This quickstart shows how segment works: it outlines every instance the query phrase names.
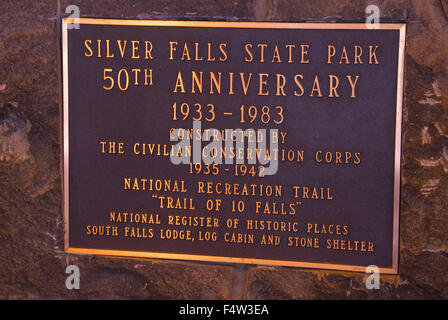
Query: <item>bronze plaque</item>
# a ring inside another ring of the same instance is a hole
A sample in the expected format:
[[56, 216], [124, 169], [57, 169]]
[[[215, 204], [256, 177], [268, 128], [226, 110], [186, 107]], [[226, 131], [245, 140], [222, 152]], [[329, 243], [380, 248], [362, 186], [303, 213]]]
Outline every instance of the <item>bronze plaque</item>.
[[121, 20], [81, 18], [75, 22], [65, 18], [62, 24], [63, 142], [63, 180], [66, 252], [71, 253], [272, 265], [361, 271], [373, 264], [384, 273], [398, 273], [398, 233], [403, 69], [405, 24], [384, 22], [376, 29], [368, 29], [364, 23], [279, 23]]

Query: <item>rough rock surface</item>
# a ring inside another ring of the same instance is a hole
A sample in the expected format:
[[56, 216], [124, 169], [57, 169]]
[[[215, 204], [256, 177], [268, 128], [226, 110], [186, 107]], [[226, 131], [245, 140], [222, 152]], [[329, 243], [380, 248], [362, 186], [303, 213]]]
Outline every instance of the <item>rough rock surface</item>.
[[[61, 210], [60, 127], [56, 22], [58, 1], [2, 0], [0, 4], [0, 284], [0, 298], [28, 298], [201, 299], [226, 299], [239, 298], [262, 299], [395, 299], [448, 298], [448, 165], [448, 0], [386, 0], [382, 1], [348, 0], [251, 0], [244, 1], [184, 0], [94, 0], [60, 1], [61, 12], [72, 2], [80, 7], [82, 16], [158, 18], [171, 17], [188, 17], [217, 18], [230, 20], [297, 21], [320, 19], [364, 20], [366, 6], [374, 3], [380, 7], [382, 20], [407, 20], [404, 117], [403, 125], [402, 182], [400, 228], [400, 275], [383, 277], [380, 290], [366, 290], [364, 274], [290, 268], [244, 267], [231, 265], [67, 255], [63, 251], [63, 219]], [[65, 267], [70, 264], [79, 265], [81, 272], [81, 290], [67, 290], [65, 286]]]

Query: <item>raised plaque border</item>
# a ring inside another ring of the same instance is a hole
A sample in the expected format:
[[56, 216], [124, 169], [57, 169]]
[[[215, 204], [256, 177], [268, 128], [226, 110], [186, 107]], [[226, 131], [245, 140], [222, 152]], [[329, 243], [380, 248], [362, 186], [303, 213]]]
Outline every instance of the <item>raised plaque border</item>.
[[[63, 157], [62, 161], [64, 232], [64, 248], [66, 253], [79, 254], [94, 254], [112, 256], [150, 258], [215, 262], [222, 263], [237, 263], [263, 265], [297, 267], [336, 270], [360, 272], [365, 272], [366, 266], [293, 261], [261, 259], [204, 255], [163, 253], [136, 251], [80, 248], [69, 247], [69, 126], [68, 112], [69, 108], [68, 63], [68, 23], [105, 25], [157, 26], [176, 27], [239, 28], [300, 29], [369, 30], [367, 23], [333, 23], [321, 22], [305, 23], [283, 22], [231, 22], [197, 21], [144, 20], [110, 19], [84, 18], [62, 18], [62, 120], [63, 124], [62, 141], [62, 149]], [[386, 274], [398, 274], [399, 240], [400, 176], [401, 148], [402, 108], [403, 96], [404, 58], [406, 23], [399, 23], [378, 23], [378, 30], [399, 30], [399, 39], [397, 85], [394, 176], [392, 263], [392, 267], [379, 267], [380, 272]]]

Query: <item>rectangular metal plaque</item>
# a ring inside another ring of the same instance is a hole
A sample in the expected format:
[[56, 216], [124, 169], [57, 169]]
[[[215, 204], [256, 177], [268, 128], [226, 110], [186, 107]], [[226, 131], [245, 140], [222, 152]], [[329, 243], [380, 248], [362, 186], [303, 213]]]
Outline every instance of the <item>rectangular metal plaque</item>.
[[63, 142], [63, 182], [66, 252], [72, 253], [273, 265], [361, 271], [370, 265], [378, 266], [383, 273], [398, 273], [398, 233], [402, 102], [405, 25], [400, 23], [379, 24], [377, 29], [368, 29], [364, 23], [272, 23], [120, 20], [82, 18], [74, 21], [64, 18], [62, 25]]

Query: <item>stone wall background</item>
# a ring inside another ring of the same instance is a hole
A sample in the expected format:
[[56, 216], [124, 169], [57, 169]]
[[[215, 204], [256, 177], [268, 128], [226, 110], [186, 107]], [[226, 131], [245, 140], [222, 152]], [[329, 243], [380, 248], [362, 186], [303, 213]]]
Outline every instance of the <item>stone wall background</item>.
[[[61, 12], [70, 4], [78, 4], [82, 16], [155, 18], [178, 17], [194, 17], [257, 21], [298, 21], [310, 19], [325, 19], [364, 20], [366, 5], [373, 4], [379, 5], [382, 19], [407, 20], [405, 83], [400, 231], [400, 274], [396, 276], [382, 276], [380, 290], [367, 290], [364, 285], [365, 275], [356, 273], [289, 268], [199, 263], [159, 260], [126, 259], [95, 256], [68, 255], [63, 252], [63, 217], [61, 209], [60, 130], [57, 47], [57, 0], [1, 0], [0, 5], [0, 298], [15, 299], [58, 298], [127, 299], [339, 299], [397, 299], [448, 298], [448, 137], [448, 0], [318, 0], [248, 0], [244, 1], [212, 0], [72, 0], [60, 0]], [[81, 272], [81, 290], [65, 289], [65, 267], [70, 264], [79, 265]]]

